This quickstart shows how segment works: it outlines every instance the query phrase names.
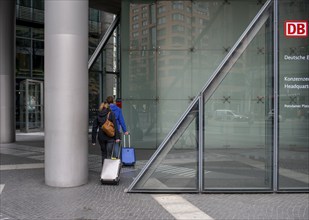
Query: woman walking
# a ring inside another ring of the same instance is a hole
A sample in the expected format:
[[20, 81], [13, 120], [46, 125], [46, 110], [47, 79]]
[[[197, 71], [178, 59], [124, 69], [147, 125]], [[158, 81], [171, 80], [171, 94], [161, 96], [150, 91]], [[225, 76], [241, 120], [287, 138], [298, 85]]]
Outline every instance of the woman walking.
[[[92, 145], [95, 145], [97, 136], [98, 136], [98, 141], [100, 145], [101, 149], [102, 159], [102, 165], [105, 158], [111, 158], [111, 156], [113, 148], [115, 142], [120, 142], [120, 136], [119, 131], [116, 120], [115, 115], [111, 110], [109, 106], [109, 104], [104, 102], [100, 105], [98, 115], [96, 119], [94, 120], [92, 128]], [[115, 135], [112, 137], [108, 136], [102, 129], [102, 125], [104, 124], [107, 119], [107, 118], [111, 121], [113, 122], [115, 130]], [[99, 132], [98, 130], [99, 127]]]

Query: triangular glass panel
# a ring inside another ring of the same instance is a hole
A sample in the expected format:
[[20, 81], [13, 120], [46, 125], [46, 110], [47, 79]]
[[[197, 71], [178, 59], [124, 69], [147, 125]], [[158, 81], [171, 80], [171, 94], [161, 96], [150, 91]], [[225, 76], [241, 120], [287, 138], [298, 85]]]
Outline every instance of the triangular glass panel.
[[155, 192], [163, 191], [197, 191], [198, 185], [198, 105], [198, 98], [196, 102], [188, 112], [186, 117], [181, 120], [177, 129], [171, 132], [168, 136], [162, 143], [157, 151], [148, 162], [144, 169], [143, 176], [137, 181], [133, 190], [131, 191], [157, 191]]

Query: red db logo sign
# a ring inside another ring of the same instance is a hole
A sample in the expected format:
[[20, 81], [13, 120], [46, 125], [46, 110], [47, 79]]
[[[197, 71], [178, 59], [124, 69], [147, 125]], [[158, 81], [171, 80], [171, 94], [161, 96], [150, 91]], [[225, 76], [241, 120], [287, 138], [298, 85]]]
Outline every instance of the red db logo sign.
[[287, 20], [289, 21], [285, 21], [284, 26], [284, 32], [286, 37], [293, 38], [300, 38], [307, 37], [308, 35], [308, 22], [303, 20]]

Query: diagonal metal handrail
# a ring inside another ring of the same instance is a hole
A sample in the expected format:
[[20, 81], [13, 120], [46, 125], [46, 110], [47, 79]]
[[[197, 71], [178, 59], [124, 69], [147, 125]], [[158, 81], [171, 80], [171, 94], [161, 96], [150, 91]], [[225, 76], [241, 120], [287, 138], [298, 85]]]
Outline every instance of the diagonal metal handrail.
[[115, 19], [113, 21], [110, 26], [109, 26], [107, 30], [100, 41], [94, 52], [90, 58], [88, 62], [88, 70], [90, 70], [90, 69], [101, 52], [104, 47], [107, 43], [110, 37], [118, 25], [120, 21], [120, 15], [116, 15]]
[[[272, 0], [268, 0], [263, 6], [234, 45], [218, 67], [214, 72], [198, 95], [194, 99], [180, 118], [176, 124], [163, 141], [141, 171], [127, 189], [128, 192], [136, 191], [137, 192], [143, 190], [133, 189], [135, 187], [143, 186], [171, 149], [195, 118], [197, 114], [195, 114], [197, 110], [199, 113], [199, 117], [204, 117], [204, 112], [200, 112], [198, 103], [201, 97], [203, 98], [203, 103], [207, 102], [226, 76], [230, 70], [253, 39], [269, 17]], [[203, 135], [203, 131], [199, 131], [199, 136]], [[150, 166], [154, 166], [155, 168], [149, 169]], [[200, 180], [198, 184], [202, 184]], [[199, 186], [199, 190], [201, 190], [201, 186]]]

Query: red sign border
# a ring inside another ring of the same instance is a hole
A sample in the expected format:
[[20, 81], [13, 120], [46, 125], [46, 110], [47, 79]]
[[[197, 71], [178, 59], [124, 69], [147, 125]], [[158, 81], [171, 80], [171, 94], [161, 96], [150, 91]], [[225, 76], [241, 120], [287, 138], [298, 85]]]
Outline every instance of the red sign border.
[[[309, 26], [309, 22], [306, 20], [286, 20], [284, 23], [284, 34], [286, 38], [307, 38], [308, 36]], [[286, 27], [286, 23], [289, 22], [295, 22], [293, 23], [298, 22], [306, 23], [306, 26], [307, 30], [306, 35], [302, 36], [294, 36], [286, 35], [286, 30], [287, 32]]]

